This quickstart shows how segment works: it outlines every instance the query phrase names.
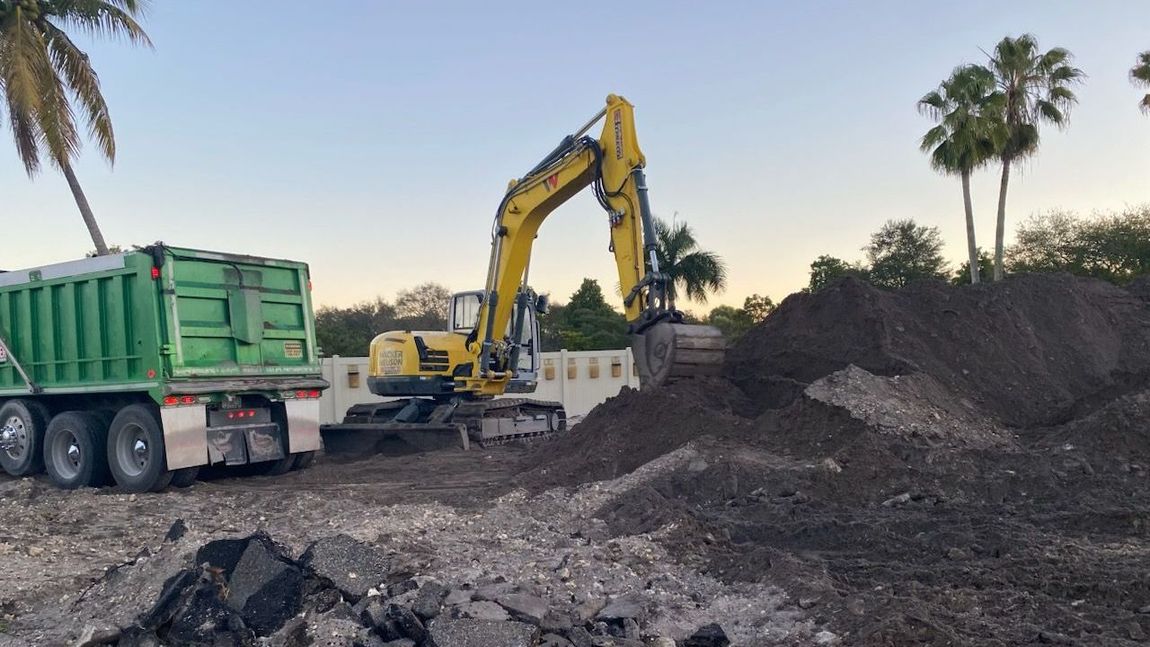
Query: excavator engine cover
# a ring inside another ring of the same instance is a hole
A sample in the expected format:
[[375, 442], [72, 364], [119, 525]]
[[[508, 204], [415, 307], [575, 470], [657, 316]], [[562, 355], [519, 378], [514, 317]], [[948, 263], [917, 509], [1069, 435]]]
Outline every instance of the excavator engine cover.
[[641, 389], [646, 389], [660, 386], [685, 378], [720, 375], [727, 344], [721, 332], [713, 326], [665, 323], [659, 323], [634, 336], [632, 342], [633, 355], [639, 375]]

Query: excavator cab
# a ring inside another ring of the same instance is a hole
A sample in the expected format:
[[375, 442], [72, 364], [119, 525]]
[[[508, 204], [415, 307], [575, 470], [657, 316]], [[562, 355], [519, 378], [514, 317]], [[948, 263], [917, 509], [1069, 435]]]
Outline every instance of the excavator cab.
[[[515, 369], [505, 388], [506, 393], [534, 393], [541, 368], [541, 348], [538, 314], [546, 314], [547, 304], [546, 296], [538, 297], [532, 295], [523, 301], [523, 311], [521, 315], [523, 319], [522, 330], [518, 340]], [[450, 303], [448, 320], [451, 333], [471, 334], [477, 326], [484, 293], [481, 289], [455, 293]], [[513, 335], [514, 318], [508, 325], [506, 338], [510, 339]]]

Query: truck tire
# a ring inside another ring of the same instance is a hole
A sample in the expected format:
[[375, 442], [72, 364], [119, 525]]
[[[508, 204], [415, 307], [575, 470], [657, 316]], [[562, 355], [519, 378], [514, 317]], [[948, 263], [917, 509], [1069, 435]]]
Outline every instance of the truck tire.
[[295, 455], [295, 461], [292, 468], [294, 470], [302, 470], [311, 466], [314, 461], [316, 452], [314, 451], [308, 451], [306, 452], [302, 452]]
[[289, 454], [285, 458], [256, 464], [258, 467], [257, 469], [260, 474], [272, 476], [277, 476], [285, 474], [293, 468], [296, 459], [295, 455]]
[[194, 484], [197, 479], [200, 467], [191, 467], [189, 468], [184, 468], [173, 471], [170, 486], [178, 488], [187, 488]]
[[6, 451], [0, 451], [0, 466], [11, 476], [20, 477], [33, 475], [43, 471], [43, 441], [49, 415], [47, 409], [38, 402], [16, 399], [8, 402], [0, 408], [0, 428], [11, 427], [16, 435], [16, 446]]
[[164, 438], [160, 424], [150, 407], [142, 404], [134, 404], [121, 409], [114, 419], [108, 432], [107, 458], [110, 469], [117, 484], [127, 492], [160, 491], [168, 486], [173, 476], [166, 466]]
[[85, 412], [71, 411], [58, 414], [49, 422], [44, 439], [44, 459], [46, 471], [53, 483], [62, 489], [76, 489], [82, 487], [99, 487], [107, 484], [109, 479], [106, 448], [107, 426], [98, 416]]

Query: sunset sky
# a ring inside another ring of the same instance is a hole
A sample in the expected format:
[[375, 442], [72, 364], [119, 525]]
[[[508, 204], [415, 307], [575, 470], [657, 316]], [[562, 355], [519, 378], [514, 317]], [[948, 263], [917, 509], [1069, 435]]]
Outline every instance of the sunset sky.
[[[871, 232], [892, 217], [940, 226], [955, 265], [964, 252], [960, 182], [934, 173], [916, 144], [931, 123], [915, 111], [915, 102], [960, 63], [979, 62], [1000, 37], [1032, 32], [1043, 47], [1065, 46], [1088, 75], [1067, 131], [1044, 130], [1041, 152], [1016, 174], [1009, 205], [1009, 229], [1032, 213], [1059, 207], [1085, 213], [1150, 202], [1150, 117], [1136, 109], [1140, 93], [1126, 78], [1138, 52], [1150, 49], [1150, 10], [1144, 0], [1068, 2], [966, 0], [962, 2], [589, 2], [573, 7], [560, 3], [249, 0], [224, 4], [157, 0], [145, 20], [155, 51], [81, 39], [99, 72], [117, 131], [119, 154], [113, 169], [87, 148], [76, 168], [109, 242], [125, 246], [155, 242], [298, 259], [311, 263], [317, 303], [341, 306], [433, 280], [458, 290], [480, 287], [486, 272], [490, 223], [508, 180], [523, 173], [598, 110], [608, 92], [622, 94], [634, 104], [655, 213], [689, 221], [703, 246], [720, 254], [729, 266], [730, 288], [710, 302], [738, 304], [751, 292], [780, 298], [806, 284], [809, 261], [824, 252], [853, 260]], [[77, 258], [92, 247], [62, 176], [50, 169], [29, 180], [4, 129], [0, 153], [0, 217], [5, 226], [0, 268], [12, 269]], [[585, 276], [598, 279], [609, 295], [616, 283], [605, 218], [589, 190], [553, 214], [541, 231], [532, 263], [532, 284], [564, 301]], [[989, 168], [976, 176], [974, 196], [980, 246], [992, 248], [998, 171]]]

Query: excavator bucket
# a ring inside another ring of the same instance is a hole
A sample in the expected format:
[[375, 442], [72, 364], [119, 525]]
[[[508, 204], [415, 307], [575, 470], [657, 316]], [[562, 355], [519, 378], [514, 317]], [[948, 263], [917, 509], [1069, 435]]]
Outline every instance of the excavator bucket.
[[639, 376], [641, 389], [654, 388], [685, 378], [720, 375], [727, 342], [721, 332], [713, 326], [665, 323], [659, 323], [634, 336], [632, 340], [632, 349]]

